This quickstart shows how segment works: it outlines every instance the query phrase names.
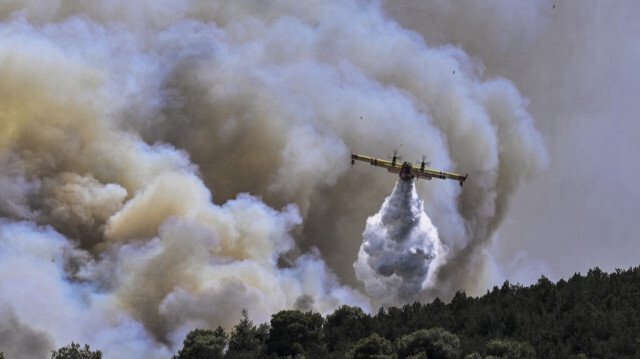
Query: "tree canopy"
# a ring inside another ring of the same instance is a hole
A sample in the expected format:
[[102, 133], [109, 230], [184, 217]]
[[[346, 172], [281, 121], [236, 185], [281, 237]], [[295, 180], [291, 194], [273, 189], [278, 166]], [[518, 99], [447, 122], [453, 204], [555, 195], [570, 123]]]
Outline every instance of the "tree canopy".
[[186, 338], [183, 343], [183, 347], [173, 359], [197, 359], [202, 358], [219, 359], [224, 358], [223, 354], [227, 344], [227, 336], [222, 327], [218, 327], [216, 330], [196, 329], [188, 333]]
[[640, 354], [640, 267], [607, 273], [597, 268], [589, 270], [586, 275], [576, 274], [567, 280], [561, 280], [555, 283], [543, 276], [534, 285], [526, 286], [506, 282], [487, 291], [482, 297], [472, 297], [459, 290], [448, 303], [436, 298], [430, 303], [413, 303], [400, 307], [380, 308], [375, 315], [367, 314], [359, 307], [343, 306], [324, 318], [318, 313], [284, 310], [273, 315], [270, 323], [257, 327], [244, 316], [232, 332], [230, 341], [244, 344], [230, 344], [225, 358], [234, 358], [234, 349], [251, 348], [253, 358], [395, 358], [463, 358], [467, 359], [556, 358], [637, 358]]
[[441, 328], [426, 329], [419, 330], [400, 338], [397, 343], [398, 353], [401, 359], [423, 354], [428, 358], [435, 359], [455, 359], [459, 357], [461, 352], [459, 340], [457, 336]]
[[300, 355], [309, 358], [324, 358], [326, 355], [326, 345], [323, 340], [323, 331], [324, 319], [320, 314], [310, 312], [304, 313], [293, 310], [287, 310], [276, 313], [272, 316], [269, 337], [267, 341], [268, 353], [280, 356], [290, 356], [294, 357]]
[[102, 359], [102, 354], [100, 350], [92, 351], [89, 345], [85, 344], [83, 348], [79, 344], [72, 342], [72, 343], [59, 349], [52, 352], [51, 359]]
[[[640, 358], [640, 267], [608, 273], [597, 268], [589, 270], [586, 275], [576, 274], [567, 280], [561, 280], [555, 283], [543, 276], [534, 285], [526, 286], [506, 282], [487, 291], [482, 297], [472, 297], [459, 290], [448, 304], [437, 298], [430, 303], [413, 303], [400, 307], [380, 308], [374, 316], [357, 307], [344, 305], [325, 317], [317, 313], [286, 310], [273, 314], [270, 322], [257, 326], [249, 320], [247, 311], [243, 309], [241, 320], [227, 334], [221, 326], [214, 330], [196, 329], [189, 333], [175, 359], [217, 358], [377, 358], [420, 359], [457, 358], [472, 359], [595, 358]], [[101, 351], [91, 351], [89, 346], [72, 343], [52, 353], [52, 359], [97, 359], [102, 357]]]
[[376, 332], [367, 337], [359, 340], [347, 354], [346, 357], [349, 359], [390, 359], [394, 357], [391, 343], [387, 339], [380, 337]]

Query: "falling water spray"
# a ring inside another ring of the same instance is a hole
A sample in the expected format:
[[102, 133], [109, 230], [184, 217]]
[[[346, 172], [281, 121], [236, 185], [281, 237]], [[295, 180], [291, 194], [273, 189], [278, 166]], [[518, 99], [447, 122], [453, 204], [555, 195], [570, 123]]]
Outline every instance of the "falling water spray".
[[416, 298], [418, 293], [429, 286], [446, 250], [439, 239], [437, 230], [424, 210], [423, 200], [419, 197], [413, 181], [398, 180], [392, 193], [385, 200], [379, 212], [368, 218], [357, 260], [354, 264], [357, 278], [364, 283], [367, 293], [385, 304], [397, 303]]

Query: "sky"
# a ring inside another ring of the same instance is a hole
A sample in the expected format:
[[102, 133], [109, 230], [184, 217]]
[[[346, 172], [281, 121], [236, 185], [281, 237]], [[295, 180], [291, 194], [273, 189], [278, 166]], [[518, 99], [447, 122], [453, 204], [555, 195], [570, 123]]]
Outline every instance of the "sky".
[[[640, 246], [635, 245], [640, 199], [633, 180], [639, 173], [635, 91], [640, 79], [634, 65], [640, 61], [636, 1], [575, 3], [490, 1], [479, 3], [432, 1], [250, 1], [14, 1], [0, 3], [0, 282], [0, 349], [9, 357], [45, 357], [54, 349], [74, 341], [87, 343], [111, 357], [171, 357], [191, 328], [233, 327], [245, 307], [256, 323], [268, 322], [272, 314], [283, 309], [312, 310], [326, 315], [345, 303], [375, 312], [379, 306], [400, 305], [416, 300], [449, 299], [459, 288], [475, 296], [505, 281], [531, 285], [543, 274], [554, 281], [597, 266], [606, 271], [638, 265]], [[424, 155], [435, 169], [470, 174], [465, 184], [435, 179], [394, 191], [398, 177], [362, 163], [350, 164], [350, 152], [384, 158], [395, 150], [414, 163]]]

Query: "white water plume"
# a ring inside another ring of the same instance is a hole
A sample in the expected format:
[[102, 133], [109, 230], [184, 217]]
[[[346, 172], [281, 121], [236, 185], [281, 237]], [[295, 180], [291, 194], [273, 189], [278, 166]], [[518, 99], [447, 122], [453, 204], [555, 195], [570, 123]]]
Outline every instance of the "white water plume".
[[423, 200], [419, 197], [413, 181], [398, 180], [392, 194], [385, 199], [379, 212], [368, 218], [357, 260], [354, 264], [357, 278], [362, 281], [368, 294], [383, 304], [398, 304], [417, 299], [417, 295], [428, 286], [433, 285], [434, 273], [442, 262], [446, 251], [439, 239], [437, 230], [424, 210]]

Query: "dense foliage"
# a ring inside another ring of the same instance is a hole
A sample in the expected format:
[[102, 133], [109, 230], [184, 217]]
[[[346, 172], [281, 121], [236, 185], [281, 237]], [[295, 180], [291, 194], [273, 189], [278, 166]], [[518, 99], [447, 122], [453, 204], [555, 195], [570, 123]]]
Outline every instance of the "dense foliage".
[[458, 292], [448, 305], [437, 299], [431, 303], [423, 305], [416, 303], [399, 308], [390, 308], [386, 311], [382, 310], [373, 319], [372, 330], [391, 340], [424, 328], [441, 327], [459, 337], [463, 354], [476, 352], [496, 356], [494, 345], [490, 342], [495, 339], [506, 339], [532, 346], [503, 351], [502, 357], [572, 358], [583, 355], [589, 358], [636, 358], [640, 353], [640, 266], [626, 271], [618, 270], [608, 275], [597, 268], [590, 270], [586, 276], [576, 274], [567, 281], [561, 279], [556, 285], [543, 276], [535, 285], [525, 287], [507, 282], [478, 298], [469, 297], [463, 292]]
[[271, 322], [271, 327], [267, 341], [268, 352], [271, 356], [284, 357], [326, 358], [327, 354], [326, 345], [323, 340], [323, 329], [324, 319], [319, 313], [304, 313], [297, 311], [288, 310], [273, 314]]
[[[343, 306], [325, 318], [316, 313], [304, 313], [297, 311], [282, 311], [273, 315], [270, 325], [262, 328], [262, 335], [247, 335], [257, 341], [250, 345], [254, 358], [414, 358], [514, 359], [520, 358], [638, 358], [640, 354], [640, 267], [608, 274], [595, 267], [584, 276], [577, 273], [569, 279], [553, 283], [543, 276], [532, 286], [511, 285], [508, 281], [479, 297], [469, 297], [462, 291], [458, 292], [447, 305], [439, 299], [427, 304], [413, 303], [400, 308], [381, 308], [375, 316], [367, 314], [357, 307]], [[257, 333], [258, 329], [248, 321], [245, 311], [243, 319], [233, 332], [238, 334], [239, 326], [250, 324], [247, 332]], [[233, 351], [228, 349], [226, 356], [230, 358]]]
[[360, 340], [350, 349], [346, 356], [348, 359], [382, 359], [393, 358], [392, 353], [392, 345], [387, 339], [380, 337], [377, 333], [373, 333], [368, 337]]
[[[220, 326], [215, 330], [195, 329], [188, 334], [181, 349], [174, 358], [179, 359], [214, 358], [348, 358], [426, 359], [451, 358], [469, 359], [596, 358], [640, 358], [640, 267], [607, 274], [596, 268], [589, 271], [585, 277], [577, 273], [569, 279], [553, 283], [543, 276], [532, 286], [511, 285], [508, 281], [479, 297], [470, 297], [460, 290], [447, 305], [439, 299], [427, 304], [414, 303], [401, 307], [381, 308], [376, 315], [369, 315], [358, 307], [343, 306], [325, 318], [316, 313], [287, 310], [274, 314], [269, 324], [254, 325], [248, 318], [248, 313], [243, 310], [241, 321], [227, 334]], [[52, 359], [101, 358], [101, 352], [74, 343], [53, 352]]]
[[72, 343], [57, 350], [52, 352], [51, 359], [102, 359], [102, 354], [100, 350], [92, 351], [89, 345], [82, 347], [78, 343]]
[[222, 327], [219, 327], [215, 330], [196, 329], [188, 333], [188, 334], [183, 343], [183, 348], [172, 359], [199, 358], [221, 359], [225, 356], [223, 353], [227, 345], [227, 336]]

